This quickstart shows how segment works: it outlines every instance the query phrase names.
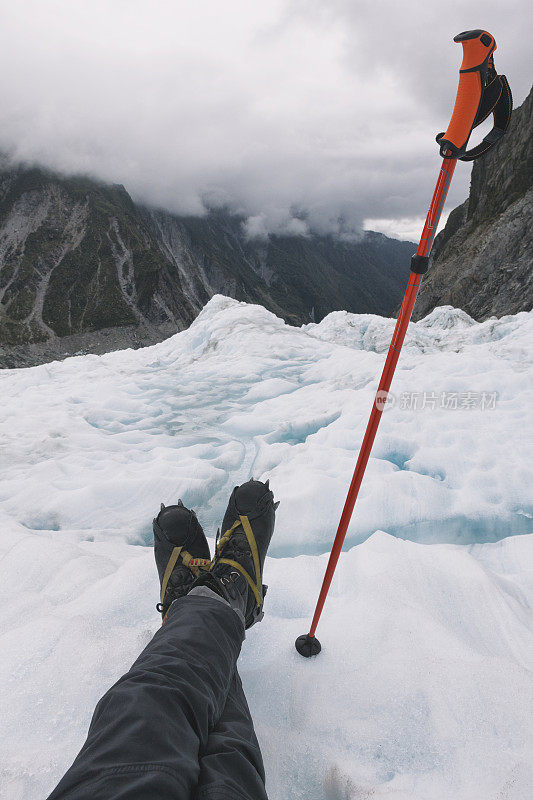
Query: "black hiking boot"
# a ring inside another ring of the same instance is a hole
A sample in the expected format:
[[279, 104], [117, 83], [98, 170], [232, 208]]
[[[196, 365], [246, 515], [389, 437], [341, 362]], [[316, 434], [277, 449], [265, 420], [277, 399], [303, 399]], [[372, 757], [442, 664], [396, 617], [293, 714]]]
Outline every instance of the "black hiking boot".
[[252, 479], [233, 490], [223, 521], [223, 534], [217, 542], [215, 555], [210, 572], [202, 573], [195, 582], [195, 587], [205, 586], [211, 589], [228, 602], [242, 618], [247, 629], [263, 618], [263, 602], [267, 587], [262, 584], [263, 567], [267, 551], [274, 531], [275, 511], [280, 503], [275, 503], [268, 481], [264, 483]]
[[210, 556], [209, 547], [202, 528], [194, 512], [187, 509], [179, 499], [178, 504], [165, 507], [162, 503], [160, 513], [153, 521], [154, 543], [154, 553], [161, 586], [160, 602], [156, 605], [164, 620], [172, 602], [186, 594], [202, 569], [210, 569]]

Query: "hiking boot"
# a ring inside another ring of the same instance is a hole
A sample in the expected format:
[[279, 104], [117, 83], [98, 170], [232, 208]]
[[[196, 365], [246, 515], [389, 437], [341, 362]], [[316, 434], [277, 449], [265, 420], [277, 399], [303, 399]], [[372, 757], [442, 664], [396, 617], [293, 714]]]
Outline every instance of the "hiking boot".
[[208, 543], [194, 511], [187, 509], [179, 499], [178, 504], [165, 507], [162, 503], [160, 513], [153, 521], [154, 543], [154, 553], [161, 586], [160, 602], [156, 606], [164, 620], [172, 602], [186, 594], [202, 569], [209, 569], [211, 563]]
[[275, 511], [280, 503], [275, 503], [268, 481], [264, 483], [252, 479], [246, 483], [234, 489], [224, 516], [221, 537], [217, 537], [216, 552], [210, 571], [202, 574], [195, 582], [194, 587], [206, 586], [227, 601], [243, 620], [247, 629], [263, 618], [263, 602], [267, 587], [262, 583], [263, 567], [267, 551], [274, 531]]

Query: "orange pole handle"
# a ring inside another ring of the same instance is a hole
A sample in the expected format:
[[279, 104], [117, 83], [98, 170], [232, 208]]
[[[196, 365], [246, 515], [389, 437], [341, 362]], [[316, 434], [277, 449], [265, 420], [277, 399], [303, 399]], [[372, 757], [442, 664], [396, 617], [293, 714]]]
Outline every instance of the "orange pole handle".
[[474, 30], [461, 33], [454, 37], [454, 41], [462, 43], [463, 51], [463, 59], [460, 69], [459, 82], [455, 104], [450, 122], [444, 135], [437, 139], [441, 147], [441, 155], [445, 157], [445, 150], [451, 150], [452, 157], [457, 157], [460, 151], [464, 150], [470, 136], [481, 100], [487, 70], [492, 61], [493, 53], [497, 46], [494, 37], [485, 30]]

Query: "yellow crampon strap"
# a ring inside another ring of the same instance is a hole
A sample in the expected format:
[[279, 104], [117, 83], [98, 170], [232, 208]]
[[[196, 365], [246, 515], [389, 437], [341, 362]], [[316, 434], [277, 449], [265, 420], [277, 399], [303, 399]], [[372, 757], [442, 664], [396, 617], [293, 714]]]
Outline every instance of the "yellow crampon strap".
[[167, 585], [173, 570], [181, 553], [181, 560], [184, 565], [188, 567], [195, 576], [199, 576], [200, 568], [210, 569], [211, 561], [208, 559], [193, 558], [188, 551], [184, 550], [182, 546], [175, 546], [172, 552], [166, 567], [161, 586], [161, 603], [163, 603]]
[[174, 547], [166, 567], [161, 586], [161, 603], [163, 603], [166, 590], [170, 577], [180, 555], [182, 563], [190, 569], [195, 576], [199, 575], [200, 569], [210, 570], [215, 562], [228, 564], [240, 572], [249, 584], [254, 594], [257, 603], [259, 607], [263, 604], [261, 570], [259, 555], [256, 542], [248, 517], [242, 514], [223, 535], [217, 544], [217, 556], [236, 528], [242, 526], [248, 542], [252, 555], [256, 580], [251, 577], [241, 564], [230, 559], [217, 558], [212, 561], [208, 559], [193, 558], [188, 551], [184, 550], [182, 546]]
[[240, 525], [243, 527], [252, 555], [256, 580], [254, 581], [245, 569], [237, 562], [230, 559], [222, 558], [216, 559], [217, 563], [225, 563], [237, 569], [244, 577], [250, 586], [254, 594], [258, 606], [261, 607], [263, 602], [261, 570], [260, 561], [256, 542], [248, 517], [242, 514], [231, 528], [223, 534], [217, 546], [217, 554], [221, 551], [223, 545], [228, 540], [235, 529]]
[[230, 537], [233, 532], [238, 526], [242, 524], [240, 518], [234, 522], [234, 523], [223, 535], [217, 543], [216, 548], [218, 554], [223, 546], [227, 541]]
[[211, 563], [210, 559], [193, 558], [187, 551], [183, 550], [181, 554], [182, 559], [182, 563], [186, 566], [192, 571], [195, 576], [198, 576], [200, 572], [200, 568], [210, 569]]
[[179, 546], [178, 547], [174, 547], [166, 567], [161, 586], [161, 594], [160, 598], [162, 603], [163, 603], [166, 590], [170, 576], [175, 566], [181, 551], [183, 547]]

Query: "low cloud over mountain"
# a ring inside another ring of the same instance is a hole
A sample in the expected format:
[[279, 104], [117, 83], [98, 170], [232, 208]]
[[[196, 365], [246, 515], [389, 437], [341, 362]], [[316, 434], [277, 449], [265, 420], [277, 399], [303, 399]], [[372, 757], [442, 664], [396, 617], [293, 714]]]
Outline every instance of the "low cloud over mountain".
[[[338, 232], [352, 238], [368, 219], [381, 220], [382, 231], [412, 238], [428, 205], [438, 161], [433, 135], [445, 126], [453, 107], [461, 49], [450, 40], [459, 30], [486, 25], [498, 40], [497, 66], [509, 76], [518, 103], [529, 89], [525, 67], [530, 45], [524, 22], [527, 12], [525, 0], [505, 6], [493, 2], [447, 3], [445, 18], [440, 6], [407, 2], [353, 3], [346, 0], [271, 0], [256, 4], [245, 0], [143, 3], [136, 0], [59, 0], [53, 4], [22, 0], [4, 9], [0, 40], [2, 126], [0, 144], [13, 158], [34, 161], [69, 174], [79, 172], [128, 186], [135, 199], [183, 214], [203, 214], [206, 206], [222, 205], [248, 218], [248, 233]], [[450, 195], [450, 208], [466, 197], [469, 170], [465, 167], [458, 171]]]

